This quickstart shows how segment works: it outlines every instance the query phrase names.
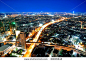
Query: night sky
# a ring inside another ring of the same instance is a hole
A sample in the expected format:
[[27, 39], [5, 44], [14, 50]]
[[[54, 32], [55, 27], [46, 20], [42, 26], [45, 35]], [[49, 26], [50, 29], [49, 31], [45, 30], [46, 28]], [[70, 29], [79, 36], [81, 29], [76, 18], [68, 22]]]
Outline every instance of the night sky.
[[86, 12], [86, 0], [0, 0], [0, 12], [42, 12], [40, 11], [47, 12], [73, 12], [71, 11], [80, 12]]

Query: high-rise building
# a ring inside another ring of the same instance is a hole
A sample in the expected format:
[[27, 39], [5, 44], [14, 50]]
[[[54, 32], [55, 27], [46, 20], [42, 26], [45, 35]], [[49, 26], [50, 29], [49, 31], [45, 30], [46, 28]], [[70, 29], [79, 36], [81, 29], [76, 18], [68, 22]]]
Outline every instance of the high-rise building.
[[3, 18], [7, 18], [7, 17], [6, 13]]
[[18, 40], [19, 43], [16, 45], [22, 45], [20, 46], [24, 49], [26, 49], [26, 38], [25, 40], [26, 36], [24, 32], [20, 32]]

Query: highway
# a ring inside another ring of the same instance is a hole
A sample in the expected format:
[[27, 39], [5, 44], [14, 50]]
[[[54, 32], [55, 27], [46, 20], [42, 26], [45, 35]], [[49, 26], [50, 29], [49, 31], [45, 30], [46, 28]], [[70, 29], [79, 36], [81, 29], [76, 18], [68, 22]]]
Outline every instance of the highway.
[[54, 46], [54, 49], [61, 50], [59, 49], [63, 49], [69, 51], [73, 50], [75, 52], [79, 54], [81, 54], [86, 55], [86, 52], [76, 49], [75, 48], [71, 46], [67, 46], [66, 48], [66, 46], [62, 46], [57, 44], [58, 45], [53, 45], [43, 44], [46, 46]]
[[39, 31], [41, 27], [39, 27], [34, 30], [32, 30], [32, 31], [28, 36], [26, 39], [26, 41], [28, 41], [30, 37], [31, 38], [34, 34], [35, 36], [35, 33]]
[[[33, 42], [38, 42], [37, 41], [38, 39], [45, 27], [46, 27], [52, 24], [63, 21], [66, 19], [69, 19], [67, 18], [61, 18], [63, 19], [53, 21], [48, 23], [44, 24], [38, 32], [34, 39], [33, 38]], [[31, 53], [35, 46], [35, 43], [32, 43], [28, 49], [27, 50], [26, 55], [25, 53], [24, 57], [31, 57]]]

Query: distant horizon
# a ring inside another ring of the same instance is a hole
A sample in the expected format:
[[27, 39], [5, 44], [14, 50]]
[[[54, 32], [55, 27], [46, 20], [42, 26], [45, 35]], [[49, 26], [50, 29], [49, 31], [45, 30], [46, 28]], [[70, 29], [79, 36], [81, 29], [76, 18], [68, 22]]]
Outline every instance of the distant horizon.
[[[30, 12], [0, 12], [1, 13], [32, 13]], [[74, 13], [72, 12], [49, 12], [52, 13]], [[86, 12], [74, 12], [77, 13], [86, 13]], [[36, 12], [31, 12], [34, 13], [38, 13]], [[42, 11], [38, 12], [39, 13]], [[44, 13], [43, 11], [42, 13]]]

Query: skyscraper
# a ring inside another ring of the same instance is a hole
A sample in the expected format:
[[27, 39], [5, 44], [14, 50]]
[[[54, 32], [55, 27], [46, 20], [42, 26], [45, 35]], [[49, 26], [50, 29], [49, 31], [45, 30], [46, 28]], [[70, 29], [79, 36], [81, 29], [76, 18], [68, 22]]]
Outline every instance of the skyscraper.
[[19, 39], [18, 40], [19, 44], [23, 47], [22, 48], [26, 49], [26, 42], [25, 44], [26, 39], [25, 38], [26, 36], [24, 32], [20, 32]]

